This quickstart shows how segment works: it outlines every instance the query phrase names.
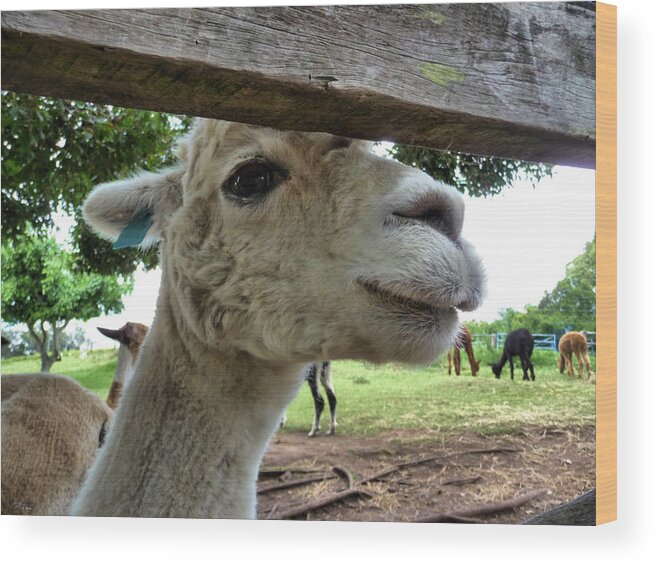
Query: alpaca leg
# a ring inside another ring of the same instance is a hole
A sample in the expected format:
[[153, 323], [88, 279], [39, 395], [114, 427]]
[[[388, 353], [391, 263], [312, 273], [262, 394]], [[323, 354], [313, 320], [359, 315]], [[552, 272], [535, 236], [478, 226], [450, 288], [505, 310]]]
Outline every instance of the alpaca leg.
[[577, 359], [579, 380], [582, 379], [583, 365], [583, 363], [580, 351], [576, 351], [575, 354]]
[[563, 353], [560, 353], [559, 359], [558, 362], [558, 367], [560, 374], [563, 374], [566, 364], [565, 357]]
[[479, 363], [475, 360], [473, 348], [471, 342], [468, 342], [466, 346], [466, 351], [468, 358], [471, 370], [472, 376], [476, 376], [479, 368]]
[[318, 389], [317, 382], [316, 367], [307, 377], [308, 384], [310, 388], [314, 402], [314, 418], [312, 427], [307, 437], [314, 437], [320, 429], [320, 420], [324, 407], [325, 403]]
[[461, 371], [461, 358], [460, 349], [458, 348], [454, 348], [453, 355], [455, 374], [460, 377]]
[[573, 370], [573, 364], [572, 353], [568, 352], [566, 356], [567, 372], [568, 375], [573, 378], [574, 375]]
[[278, 429], [275, 433], [273, 439], [273, 443], [279, 443], [280, 439], [278, 433], [283, 427], [285, 424], [287, 420], [286, 414], [286, 410], [281, 417]]
[[583, 358], [585, 365], [587, 374], [586, 381], [589, 384], [591, 381], [591, 376], [592, 374], [591, 370], [591, 366], [589, 358], [587, 351], [583, 351]]
[[448, 375], [451, 375], [452, 365], [452, 353], [450, 349], [447, 353], [448, 365]]
[[337, 423], [336, 420], [336, 406], [337, 402], [332, 383], [331, 374], [331, 367], [329, 362], [322, 363], [320, 380], [327, 396], [330, 409], [331, 421], [327, 435], [334, 435]]
[[527, 358], [525, 353], [521, 353], [520, 355], [520, 359], [522, 370], [523, 376], [522, 374], [522, 379], [526, 381], [529, 380], [528, 372], [530, 360], [529, 362], [528, 358]]
[[509, 362], [510, 374], [511, 380], [514, 380], [514, 367], [513, 358], [511, 355], [509, 358]]

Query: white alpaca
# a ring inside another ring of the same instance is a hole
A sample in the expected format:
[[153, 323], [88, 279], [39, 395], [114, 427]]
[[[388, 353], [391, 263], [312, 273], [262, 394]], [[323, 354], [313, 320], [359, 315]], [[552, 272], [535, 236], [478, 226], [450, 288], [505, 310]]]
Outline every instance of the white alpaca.
[[2, 514], [65, 515], [78, 492], [108, 430], [112, 414], [120, 398], [121, 392], [134, 367], [138, 352], [147, 329], [144, 325], [129, 322], [118, 330], [99, 329], [104, 335], [120, 341], [117, 364], [109, 395], [106, 403], [72, 379], [64, 376], [40, 373], [2, 376]]
[[257, 473], [263, 455], [285, 409], [302, 383], [304, 365], [316, 359], [360, 358], [373, 362], [431, 362], [450, 345], [458, 326], [457, 308], [471, 311], [481, 303], [484, 278], [480, 261], [460, 235], [465, 205], [457, 191], [414, 169], [371, 154], [367, 143], [316, 133], [286, 132], [203, 119], [181, 146], [179, 168], [97, 187], [84, 205], [87, 222], [113, 240], [145, 210], [153, 220], [144, 242], [161, 241], [162, 278], [155, 319], [146, 338], [132, 381], [125, 393], [105, 445], [73, 507], [73, 514], [107, 516], [255, 518]]

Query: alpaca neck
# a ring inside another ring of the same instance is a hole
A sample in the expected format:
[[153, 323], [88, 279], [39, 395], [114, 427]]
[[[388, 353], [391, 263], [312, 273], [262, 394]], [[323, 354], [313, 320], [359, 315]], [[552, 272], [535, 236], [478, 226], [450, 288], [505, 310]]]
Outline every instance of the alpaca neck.
[[258, 469], [270, 438], [277, 428], [285, 408], [294, 397], [301, 383], [302, 364], [277, 365], [259, 360], [243, 352], [219, 352], [202, 348], [192, 337], [181, 335], [166, 297], [161, 290], [157, 314], [142, 349], [135, 372], [124, 394], [107, 439], [72, 510], [76, 515], [170, 517], [254, 518]]
[[134, 367], [133, 362], [133, 356], [126, 345], [121, 344], [119, 348], [117, 362], [113, 382], [119, 383], [124, 385], [133, 371]]
[[109, 407], [115, 410], [118, 405], [124, 387], [131, 375], [134, 369], [133, 361], [133, 357], [127, 346], [122, 344], [119, 348], [117, 363], [115, 371], [115, 375], [110, 388], [107, 399], [107, 403]]

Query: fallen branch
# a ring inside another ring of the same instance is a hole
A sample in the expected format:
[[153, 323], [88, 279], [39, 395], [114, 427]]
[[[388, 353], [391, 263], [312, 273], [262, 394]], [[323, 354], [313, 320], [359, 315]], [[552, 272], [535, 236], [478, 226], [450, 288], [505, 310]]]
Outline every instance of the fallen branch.
[[372, 495], [363, 490], [357, 489], [348, 489], [322, 498], [295, 509], [292, 509], [281, 512], [271, 518], [277, 520], [288, 519], [304, 515], [311, 511], [316, 510], [353, 496], [361, 496], [367, 498], [371, 498]]
[[290, 467], [288, 468], [264, 469], [260, 469], [258, 476], [259, 480], [266, 478], [276, 478], [281, 476], [287, 473], [297, 473], [301, 474], [318, 473], [324, 472], [320, 469], [295, 468]]
[[[418, 459], [396, 465], [385, 470], [379, 473], [360, 480], [356, 482], [357, 485], [364, 484], [375, 481], [392, 473], [402, 469], [435, 461], [444, 457], [440, 456], [433, 456], [433, 457]], [[439, 463], [444, 467], [445, 463]]]
[[353, 478], [351, 473], [346, 469], [342, 467], [338, 466], [333, 466], [332, 471], [334, 473], [345, 480], [347, 484], [346, 489], [349, 490], [353, 489], [354, 483]]
[[481, 476], [476, 476], [472, 477], [446, 480], [442, 482], [442, 485], [452, 485], [459, 486], [478, 482], [484, 478]]
[[429, 515], [413, 521], [415, 522], [434, 523], [447, 521], [453, 518], [469, 518], [510, 511], [534, 499], [546, 494], [546, 489], [540, 489], [531, 491], [525, 494], [506, 501], [490, 503], [479, 507], [459, 510], [446, 514]]
[[278, 507], [278, 503], [277, 503], [273, 505], [273, 506], [267, 514], [266, 518], [264, 519], [270, 519], [271, 517]]
[[313, 477], [304, 479], [300, 479], [295, 481], [283, 482], [276, 484], [262, 487], [257, 490], [257, 495], [278, 490], [282, 490], [321, 481], [336, 479], [337, 477], [328, 475], [324, 475], [320, 477]]
[[[501, 448], [480, 449], [461, 452], [448, 455], [435, 456], [419, 459], [396, 465], [385, 470], [380, 473], [371, 476], [356, 482], [356, 484], [365, 484], [369, 482], [375, 481], [394, 472], [408, 467], [415, 466], [439, 460], [462, 455], [473, 454], [502, 453], [509, 453], [522, 451], [521, 449], [510, 447], [499, 447]], [[447, 463], [439, 463], [444, 467]]]
[[488, 448], [472, 450], [461, 452], [455, 453], [451, 456], [456, 456], [470, 454], [479, 454], [502, 453], [510, 453], [519, 452], [523, 450], [519, 448], [509, 447], [501, 447], [499, 448]]
[[435, 520], [435, 522], [446, 523], [453, 523], [476, 524], [482, 524], [483, 522], [477, 519], [460, 516], [449, 514], [443, 514], [440, 520]]

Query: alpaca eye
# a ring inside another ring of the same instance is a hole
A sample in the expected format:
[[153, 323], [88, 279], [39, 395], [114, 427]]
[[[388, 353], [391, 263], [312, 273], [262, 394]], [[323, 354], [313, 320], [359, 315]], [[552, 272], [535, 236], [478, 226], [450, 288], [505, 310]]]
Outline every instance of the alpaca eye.
[[241, 166], [224, 182], [223, 187], [226, 194], [238, 197], [243, 202], [248, 202], [254, 200], [259, 197], [263, 196], [277, 186], [285, 177], [285, 173], [279, 168], [269, 163], [254, 161]]

